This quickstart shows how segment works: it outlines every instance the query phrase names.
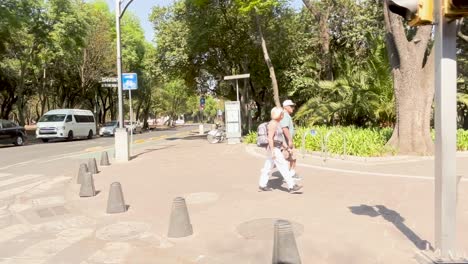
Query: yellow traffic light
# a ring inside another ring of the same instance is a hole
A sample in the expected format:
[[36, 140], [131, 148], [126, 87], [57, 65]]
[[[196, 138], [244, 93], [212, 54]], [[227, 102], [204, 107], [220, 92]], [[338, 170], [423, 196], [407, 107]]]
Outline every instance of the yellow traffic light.
[[418, 3], [418, 9], [415, 18], [412, 19], [409, 23], [409, 25], [414, 26], [425, 25], [434, 23], [433, 5], [434, 1], [432, 0], [419, 0]]
[[444, 12], [447, 17], [455, 17], [453, 18], [468, 16], [468, 0], [444, 0]]
[[433, 24], [434, 19], [433, 10], [433, 0], [389, 0], [389, 7], [390, 11], [399, 15], [403, 17], [407, 20], [409, 20], [409, 25], [414, 26]]

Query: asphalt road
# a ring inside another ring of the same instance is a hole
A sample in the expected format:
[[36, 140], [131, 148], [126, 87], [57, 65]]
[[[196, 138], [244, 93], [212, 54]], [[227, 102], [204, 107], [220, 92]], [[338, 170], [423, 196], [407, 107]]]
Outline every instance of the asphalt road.
[[[55, 140], [47, 143], [43, 143], [37, 140], [32, 139], [24, 146], [19, 147], [11, 146], [0, 146], [0, 172], [9, 171], [19, 169], [24, 173], [34, 173], [36, 168], [41, 165], [60, 161], [75, 157], [82, 157], [89, 153], [100, 152], [103, 150], [108, 150], [113, 151], [114, 141], [114, 137], [96, 137], [90, 140], [86, 139], [80, 139], [69, 141]], [[134, 148], [149, 140], [156, 142], [160, 138], [169, 137], [174, 136], [182, 132], [186, 132], [198, 128], [195, 126], [185, 126], [176, 128], [164, 130], [159, 130], [147, 132], [140, 134], [133, 135]]]

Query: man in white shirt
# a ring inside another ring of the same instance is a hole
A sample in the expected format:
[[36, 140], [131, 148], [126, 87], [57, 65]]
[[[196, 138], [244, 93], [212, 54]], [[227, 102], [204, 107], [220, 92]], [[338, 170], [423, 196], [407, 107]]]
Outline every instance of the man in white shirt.
[[294, 178], [298, 178], [295, 171], [296, 164], [296, 160], [293, 154], [294, 145], [293, 140], [295, 133], [294, 125], [292, 119], [290, 115], [294, 112], [295, 104], [292, 100], [285, 100], [283, 103], [284, 112], [284, 116], [280, 123], [281, 126], [283, 130], [285, 141], [285, 142], [288, 146], [290, 151], [288, 155], [284, 155], [290, 157], [287, 159], [290, 163], [290, 170]]

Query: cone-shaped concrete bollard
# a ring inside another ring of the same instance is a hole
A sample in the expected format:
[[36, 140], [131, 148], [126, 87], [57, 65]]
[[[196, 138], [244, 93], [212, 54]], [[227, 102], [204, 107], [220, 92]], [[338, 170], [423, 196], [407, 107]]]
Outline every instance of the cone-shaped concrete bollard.
[[93, 174], [97, 174], [98, 172], [97, 163], [95, 158], [90, 158], [88, 161], [88, 168], [89, 172], [91, 172]]
[[110, 214], [126, 212], [127, 211], [127, 207], [124, 200], [122, 188], [120, 183], [119, 182], [115, 182], [111, 184], [109, 194], [107, 206], [107, 213]]
[[80, 190], [80, 194], [79, 192], [80, 197], [92, 197], [96, 195], [95, 187], [94, 185], [93, 174], [89, 172], [88, 172], [84, 174], [83, 179]]
[[102, 166], [109, 166], [110, 164], [108, 154], [105, 150], [104, 152], [102, 152], [100, 164]]
[[168, 233], [168, 237], [177, 238], [189, 236], [193, 234], [193, 231], [188, 211], [186, 204], [185, 199], [181, 197], [174, 198], [170, 220], [169, 229]]
[[274, 238], [273, 257], [272, 264], [282, 264], [286, 263], [291, 264], [301, 264], [301, 259], [297, 247], [292, 227], [288, 221], [284, 220], [277, 220], [274, 225]]
[[88, 171], [88, 168], [86, 164], [85, 163], [81, 163], [83, 164], [80, 164], [80, 166], [77, 178], [77, 184], [82, 184], [85, 173], [89, 172]]

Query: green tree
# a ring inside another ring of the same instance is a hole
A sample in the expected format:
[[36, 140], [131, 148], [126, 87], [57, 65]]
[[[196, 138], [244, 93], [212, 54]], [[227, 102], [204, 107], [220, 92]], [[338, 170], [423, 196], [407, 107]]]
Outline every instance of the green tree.
[[168, 82], [164, 84], [159, 91], [158, 96], [160, 110], [160, 113], [169, 116], [168, 124], [172, 125], [172, 122], [176, 120], [178, 116], [183, 114], [187, 112], [188, 108], [188, 99], [190, 95], [190, 91], [182, 79], [177, 79]]
[[277, 107], [281, 107], [279, 96], [279, 89], [274, 66], [271, 60], [266, 41], [263, 32], [260, 15], [269, 12], [273, 12], [273, 7], [277, 6], [281, 3], [275, 0], [268, 0], [264, 1], [256, 0], [236, 0], [240, 7], [240, 11], [247, 14], [253, 12], [258, 29], [259, 36], [264, 57], [265, 62], [269, 70], [273, 91], [273, 96], [275, 103]]

